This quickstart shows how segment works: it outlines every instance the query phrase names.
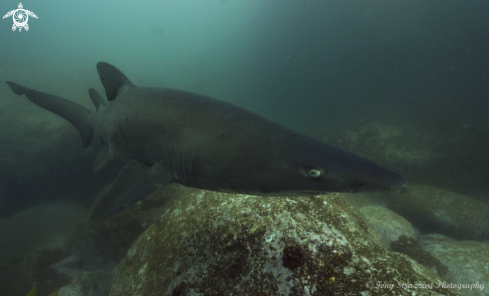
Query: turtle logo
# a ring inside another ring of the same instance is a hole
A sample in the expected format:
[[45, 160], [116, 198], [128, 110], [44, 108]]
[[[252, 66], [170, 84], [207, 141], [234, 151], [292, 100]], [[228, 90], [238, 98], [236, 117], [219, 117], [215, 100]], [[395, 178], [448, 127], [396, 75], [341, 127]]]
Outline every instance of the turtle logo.
[[12, 16], [13, 20], [13, 24], [12, 29], [14, 32], [18, 27], [20, 32], [23, 27], [27, 32], [29, 29], [27, 22], [28, 22], [28, 18], [29, 16], [33, 17], [37, 19], [39, 17], [32, 12], [28, 10], [23, 9], [23, 4], [19, 2], [18, 9], [10, 11], [5, 16], [4, 14], [3, 19]]

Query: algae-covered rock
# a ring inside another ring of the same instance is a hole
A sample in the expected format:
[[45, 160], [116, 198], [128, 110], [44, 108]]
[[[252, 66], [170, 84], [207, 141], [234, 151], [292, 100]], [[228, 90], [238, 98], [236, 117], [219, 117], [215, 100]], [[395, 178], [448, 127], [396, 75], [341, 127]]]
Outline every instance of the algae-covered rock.
[[391, 250], [397, 252], [404, 254], [426, 267], [430, 268], [443, 278], [447, 274], [448, 270], [447, 266], [442, 263], [442, 262], [427, 251], [421, 248], [417, 239], [412, 237], [408, 237], [402, 234], [398, 239], [390, 244]]
[[411, 238], [415, 238], [416, 236], [415, 231], [413, 227], [410, 222], [386, 208], [381, 206], [376, 206], [372, 205], [361, 208], [360, 211], [367, 219], [371, 225], [380, 235], [384, 241], [387, 247], [390, 248], [390, 244], [394, 241], [398, 240], [401, 235]]
[[420, 241], [420, 246], [441, 261], [448, 267], [448, 272], [445, 276], [446, 284], [475, 285], [473, 286], [467, 286], [460, 288], [468, 295], [480, 296], [489, 295], [489, 244], [475, 241], [458, 241], [439, 234], [421, 236]]
[[[120, 262], [114, 272], [110, 296], [142, 295], [146, 296], [157, 295], [381, 295], [424, 295], [422, 290], [408, 287], [398, 288], [398, 283], [413, 284], [424, 284], [438, 281], [437, 277], [429, 270], [403, 255], [387, 251], [379, 235], [369, 227], [364, 217], [343, 200], [340, 194], [330, 194], [325, 196], [288, 198], [226, 194], [192, 189], [189, 193], [173, 199], [166, 206], [166, 212], [138, 238], [129, 250], [126, 258]], [[459, 295], [457, 291], [433, 288], [432, 295]], [[384, 284], [393, 284], [393, 289], [377, 287]]]
[[436, 233], [443, 234], [458, 239], [484, 240], [489, 238], [489, 204], [439, 188], [428, 186], [408, 186], [406, 193], [393, 195], [389, 202], [388, 207], [405, 218], [412, 223], [415, 227], [419, 227], [424, 233]]

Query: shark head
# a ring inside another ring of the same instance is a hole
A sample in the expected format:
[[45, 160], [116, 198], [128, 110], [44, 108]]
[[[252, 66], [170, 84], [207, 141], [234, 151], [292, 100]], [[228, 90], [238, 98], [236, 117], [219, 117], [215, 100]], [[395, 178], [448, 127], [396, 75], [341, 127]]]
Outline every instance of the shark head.
[[315, 194], [325, 192], [365, 192], [391, 190], [403, 187], [407, 185], [407, 181], [400, 175], [363, 157], [346, 150], [319, 140], [305, 136], [299, 141], [295, 141], [290, 146], [288, 151], [289, 161], [289, 172], [295, 175], [293, 184], [289, 194], [302, 192], [310, 194]]
[[[259, 142], [255, 145], [248, 143], [246, 147], [241, 150], [243, 154], [236, 154], [224, 163], [217, 161], [208, 164], [202, 177], [196, 177], [197, 182], [204, 184], [208, 188], [219, 191], [225, 191], [267, 196], [302, 196], [322, 194], [330, 192], [365, 192], [391, 190], [406, 186], [407, 182], [402, 176], [363, 157], [341, 148], [313, 138], [285, 129], [281, 131], [277, 130], [278, 137], [271, 136], [267, 141]], [[226, 151], [221, 151], [220, 160], [225, 159]]]

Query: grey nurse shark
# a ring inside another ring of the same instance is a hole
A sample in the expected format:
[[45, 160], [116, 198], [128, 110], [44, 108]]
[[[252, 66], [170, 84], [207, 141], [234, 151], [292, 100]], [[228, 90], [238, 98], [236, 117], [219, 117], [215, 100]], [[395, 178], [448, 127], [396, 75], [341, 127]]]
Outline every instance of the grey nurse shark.
[[103, 146], [95, 161], [95, 171], [101, 168], [114, 156], [129, 161], [94, 211], [92, 219], [104, 218], [123, 210], [146, 196], [158, 187], [168, 183], [175, 182], [188, 186], [207, 190], [267, 196], [300, 196], [315, 195], [330, 192], [355, 192], [389, 190], [405, 186], [407, 182], [402, 176], [354, 153], [294, 131], [237, 106], [206, 96], [175, 89], [150, 87], [137, 87], [119, 70], [108, 63], [99, 62], [97, 68], [109, 102], [105, 102], [92, 87], [88, 92], [97, 110], [95, 113], [71, 101], [24, 87], [12, 82], [6, 82], [16, 94], [25, 96], [34, 103], [62, 117], [74, 125], [80, 133], [85, 147], [91, 144], [94, 134], [98, 136]]

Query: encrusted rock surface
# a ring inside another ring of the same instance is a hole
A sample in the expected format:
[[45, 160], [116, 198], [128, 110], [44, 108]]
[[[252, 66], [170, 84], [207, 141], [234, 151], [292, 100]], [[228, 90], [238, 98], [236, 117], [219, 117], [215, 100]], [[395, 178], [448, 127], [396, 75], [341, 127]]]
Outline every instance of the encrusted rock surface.
[[405, 235], [407, 237], [416, 238], [415, 230], [411, 224], [407, 220], [386, 208], [381, 206], [372, 206], [361, 207], [360, 211], [366, 218], [374, 229], [378, 232], [386, 244], [387, 247], [390, 248], [390, 244], [394, 241], [398, 240], [401, 235]]
[[[475, 241], [458, 241], [442, 235], [436, 234], [421, 236], [420, 241], [421, 248], [429, 252], [435, 257], [448, 267], [448, 273], [444, 276], [446, 280], [445, 284], [470, 285], [460, 288], [469, 295], [480, 296], [489, 295], [489, 244]], [[469, 286], [479, 284], [479, 286]]]
[[[364, 217], [354, 209], [338, 193], [315, 197], [282, 198], [227, 194], [184, 188], [185, 194], [171, 200], [160, 218], [139, 237], [129, 250], [126, 258], [119, 263], [115, 270], [110, 296], [142, 295], [146, 296], [157, 295], [426, 295], [426, 289], [398, 288], [398, 283], [413, 284], [424, 284], [438, 281], [437, 275], [404, 255], [387, 251], [379, 235], [369, 227]], [[433, 295], [460, 295], [457, 291], [446, 289], [428, 290]], [[393, 289], [376, 287], [378, 283], [394, 285]]]
[[469, 197], [438, 188], [429, 186], [409, 186], [404, 194], [392, 194], [387, 207], [405, 218], [415, 226], [420, 228], [423, 233], [434, 233], [443, 234], [458, 239], [485, 240], [489, 238], [489, 204], [474, 199]]

